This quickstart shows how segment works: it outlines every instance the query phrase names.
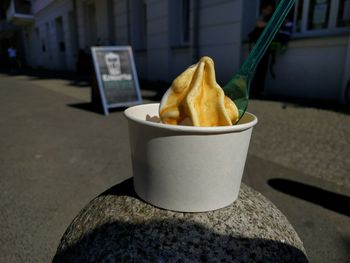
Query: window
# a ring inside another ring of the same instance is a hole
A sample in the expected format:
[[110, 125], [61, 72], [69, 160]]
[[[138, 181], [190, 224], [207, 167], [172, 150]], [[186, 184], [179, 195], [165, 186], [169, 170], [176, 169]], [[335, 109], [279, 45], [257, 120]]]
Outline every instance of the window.
[[[87, 47], [97, 45], [99, 44], [99, 40], [97, 37], [97, 23], [96, 14], [95, 3], [87, 2], [83, 2], [84, 22], [85, 26], [86, 24], [85, 31], [85, 46]], [[90, 50], [85, 50], [88, 51]]]
[[190, 39], [190, 1], [188, 0], [182, 0], [181, 7], [182, 11], [180, 14], [180, 15], [182, 19], [181, 28], [181, 40], [182, 44], [188, 44]]
[[336, 34], [343, 33], [347, 33], [349, 29], [345, 28], [350, 26], [350, 0], [299, 0], [296, 2], [295, 11], [296, 26], [294, 29], [294, 36], [316, 36]]
[[330, 0], [311, 0], [310, 3], [308, 12], [308, 16], [307, 29], [309, 30], [326, 29], [328, 26], [329, 20], [330, 4]]
[[339, 6], [337, 18], [337, 27], [350, 27], [350, 0], [340, 0], [339, 2]]
[[171, 42], [173, 47], [185, 47], [189, 45], [191, 40], [191, 34], [190, 30], [191, 26], [191, 0], [181, 0], [177, 1], [170, 1], [169, 7], [170, 19], [169, 29], [172, 33], [171, 38]]
[[131, 2], [130, 0], [131, 15], [131, 19], [130, 21], [131, 25], [130, 40], [134, 50], [138, 51], [142, 51], [146, 49], [147, 47], [147, 4], [145, 0], [132, 0]]
[[31, 14], [31, 2], [28, 0], [24, 0], [18, 1], [20, 0], [15, 0], [14, 2], [15, 8], [15, 12], [21, 14]]
[[294, 22], [293, 35], [295, 37], [322, 36], [327, 35], [348, 33], [350, 25], [350, 0], [297, 0], [294, 8], [291, 12], [291, 15]]
[[114, 1], [112, 0], [107, 0], [107, 23], [108, 33], [108, 37], [107, 41], [106, 41], [108, 45], [113, 45], [115, 42], [115, 32], [114, 27], [115, 23], [114, 8]]

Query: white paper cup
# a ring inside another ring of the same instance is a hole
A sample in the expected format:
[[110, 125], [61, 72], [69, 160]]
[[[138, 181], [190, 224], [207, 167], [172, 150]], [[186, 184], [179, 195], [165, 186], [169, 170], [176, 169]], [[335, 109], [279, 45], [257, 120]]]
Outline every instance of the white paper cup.
[[147, 104], [131, 107], [125, 110], [125, 115], [128, 120], [134, 183], [134, 188], [139, 197], [155, 206], [166, 209], [185, 212], [203, 212], [217, 209], [227, 206], [237, 199], [239, 191], [253, 126], [257, 123], [257, 118], [252, 114], [246, 112], [238, 124], [233, 126], [209, 127], [199, 127], [162, 124], [146, 120], [146, 116], [158, 116], [159, 104]]

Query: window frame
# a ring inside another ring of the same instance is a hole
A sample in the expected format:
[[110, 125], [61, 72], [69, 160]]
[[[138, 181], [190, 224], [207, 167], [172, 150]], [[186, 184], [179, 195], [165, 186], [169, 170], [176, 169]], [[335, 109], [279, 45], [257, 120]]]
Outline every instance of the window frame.
[[[310, 6], [311, 2], [310, 0], [305, 0], [301, 1], [297, 0], [294, 7], [293, 22], [294, 23], [293, 30], [291, 37], [291, 39], [309, 38], [316, 37], [325, 37], [339, 35], [345, 35], [350, 33], [350, 26], [341, 27], [337, 27], [337, 23], [338, 15], [340, 0], [330, 0], [330, 6], [328, 23], [327, 28], [321, 29], [307, 29], [308, 25], [309, 19], [313, 19], [309, 15]], [[296, 31], [297, 13], [299, 4], [302, 4], [302, 10], [300, 30], [299, 32]], [[260, 4], [258, 7], [258, 13], [257, 17], [259, 17], [259, 8]], [[258, 2], [261, 3], [261, 0]]]
[[[292, 38], [318, 37], [325, 36], [330, 36], [335, 35], [346, 34], [350, 32], [350, 27], [337, 27], [337, 19], [339, 7], [339, 0], [330, 0], [330, 7], [328, 23], [327, 28], [315, 30], [311, 30], [307, 28], [310, 17], [308, 17], [310, 6], [310, 0], [304, 0], [303, 3], [301, 23], [301, 27], [300, 32], [296, 32], [296, 26], [293, 27], [293, 31]], [[297, 0], [294, 9], [294, 23], [296, 20], [298, 5], [301, 3]]]
[[[180, 7], [179, 6], [180, 20], [180, 34], [179, 38], [180, 38], [179, 44], [182, 46], [188, 46], [191, 42], [191, 0], [181, 0]], [[187, 9], [188, 14], [185, 14], [184, 9], [184, 1], [187, 1], [188, 7], [188, 11]], [[186, 16], [188, 15], [187, 19], [187, 24], [188, 28], [186, 30], [185, 28], [185, 16]], [[187, 31], [188, 35], [188, 39], [186, 41], [185, 32], [186, 31]]]
[[193, 0], [185, 0], [189, 2], [188, 3], [188, 21], [187, 19], [188, 25], [188, 40], [185, 40], [184, 33], [185, 35], [184, 24], [184, 11], [183, 0], [179, 1], [171, 1], [169, 5], [170, 18], [169, 23], [169, 29], [171, 29], [171, 34], [170, 41], [172, 49], [182, 48], [186, 48], [190, 47], [190, 46], [193, 41], [193, 31], [192, 33], [193, 27]]
[[[147, 15], [148, 11], [147, 0], [134, 0], [128, 2], [129, 5], [128, 10], [129, 8], [128, 20], [130, 33], [130, 37], [129, 41], [132, 46], [135, 52], [143, 52], [147, 50], [148, 44], [148, 20]], [[130, 10], [131, 5], [132, 9]]]

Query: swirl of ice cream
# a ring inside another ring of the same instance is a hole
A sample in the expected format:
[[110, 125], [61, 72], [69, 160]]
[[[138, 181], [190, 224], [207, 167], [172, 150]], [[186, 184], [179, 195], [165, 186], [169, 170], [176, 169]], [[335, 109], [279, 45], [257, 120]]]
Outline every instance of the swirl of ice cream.
[[213, 60], [208, 57], [202, 57], [198, 63], [188, 68], [173, 81], [171, 86], [164, 95], [161, 101], [159, 112], [160, 118], [163, 123], [177, 125], [188, 125], [208, 127], [209, 126], [224, 126], [231, 125], [237, 122], [239, 114], [236, 106], [230, 98], [225, 95], [221, 87], [216, 83], [214, 64]]

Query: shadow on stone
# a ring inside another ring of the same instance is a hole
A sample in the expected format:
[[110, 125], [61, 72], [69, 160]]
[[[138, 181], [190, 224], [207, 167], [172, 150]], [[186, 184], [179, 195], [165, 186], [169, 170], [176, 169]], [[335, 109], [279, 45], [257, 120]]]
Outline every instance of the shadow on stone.
[[[241, 236], [229, 225], [230, 215], [226, 218], [215, 219], [220, 226], [213, 229], [205, 225], [207, 221], [212, 221], [215, 212], [211, 213], [176, 213], [165, 210], [159, 210], [147, 204], [143, 204], [137, 196], [133, 189], [133, 180], [130, 178], [119, 184], [112, 187], [101, 194], [89, 203], [73, 221], [62, 238], [53, 261], [54, 263], [63, 262], [278, 262], [308, 262], [307, 258], [303, 251], [293, 246], [278, 240], [284, 240], [280, 232], [273, 230], [276, 240], [260, 238], [249, 238]], [[200, 218], [205, 218], [203, 222], [197, 222], [190, 217], [195, 214]], [[271, 231], [269, 226], [263, 231]], [[247, 211], [251, 213], [248, 206]], [[247, 222], [243, 224], [253, 224]]]
[[267, 181], [271, 187], [279, 191], [287, 194], [293, 196], [297, 197], [306, 201], [311, 202], [338, 213], [348, 216], [350, 216], [350, 206], [349, 208], [350, 201], [350, 197], [336, 193], [325, 190], [317, 187], [294, 181], [286, 179], [271, 179]]
[[53, 260], [54, 263], [61, 262], [210, 262], [284, 262], [308, 262], [306, 256], [298, 249], [292, 246], [276, 241], [254, 238], [246, 238], [228, 235], [222, 235], [214, 232], [195, 222], [188, 222], [177, 220], [160, 220], [146, 223], [114, 222], [104, 224], [88, 233], [72, 245], [68, 245], [63, 239]]

